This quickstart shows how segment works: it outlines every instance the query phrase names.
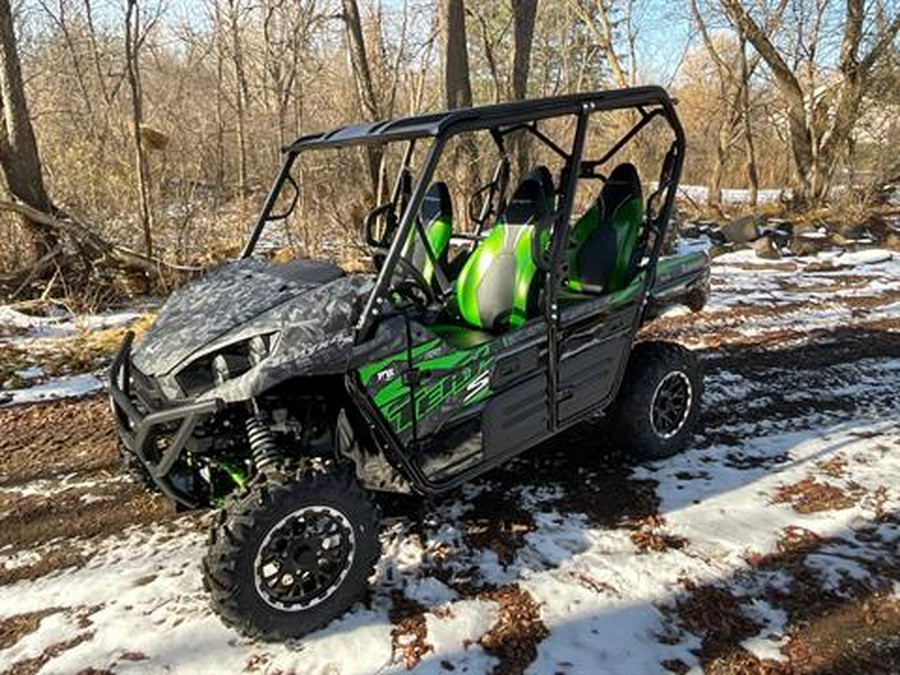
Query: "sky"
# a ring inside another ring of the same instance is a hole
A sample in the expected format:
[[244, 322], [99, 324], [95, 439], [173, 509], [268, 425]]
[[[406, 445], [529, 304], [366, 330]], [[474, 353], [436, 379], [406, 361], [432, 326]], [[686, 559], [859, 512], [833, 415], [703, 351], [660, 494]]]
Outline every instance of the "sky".
[[[638, 26], [637, 47], [639, 64], [641, 69], [640, 78], [643, 83], [669, 84], [684, 56], [685, 48], [691, 35], [689, 7], [687, 0], [670, 1], [662, 0], [637, 0], [635, 22]], [[202, 3], [195, 0], [164, 0], [168, 8], [181, 17], [190, 17], [192, 22], [197, 21], [202, 13]], [[381, 0], [382, 7], [402, 7], [402, 0]], [[539, 2], [563, 2], [566, 0], [539, 0]], [[360, 0], [361, 7], [366, 0]]]
[[645, 0], [642, 14], [638, 18], [638, 61], [642, 71], [640, 75], [645, 83], [668, 85], [676, 73], [691, 39], [691, 24], [689, 16], [689, 4], [684, 0], [677, 2], [667, 2], [663, 0]]

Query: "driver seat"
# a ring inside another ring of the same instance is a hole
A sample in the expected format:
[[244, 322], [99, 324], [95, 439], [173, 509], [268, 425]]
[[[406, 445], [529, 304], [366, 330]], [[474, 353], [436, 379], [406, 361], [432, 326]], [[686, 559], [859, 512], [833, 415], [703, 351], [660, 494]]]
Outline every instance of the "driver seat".
[[514, 192], [507, 207], [496, 224], [474, 250], [463, 267], [458, 278], [456, 298], [458, 309], [463, 320], [471, 326], [496, 333], [520, 326], [537, 311], [537, 284], [533, 284], [537, 269], [532, 252], [532, 243], [537, 231], [536, 223], [548, 213], [548, 203], [544, 185], [536, 178], [526, 178]]
[[[453, 213], [450, 193], [445, 181], [435, 181], [429, 187], [424, 196], [418, 215], [437, 263], [446, 266], [446, 256], [452, 232], [452, 223]], [[434, 276], [434, 267], [417, 230], [412, 229], [400, 255], [421, 273], [426, 282], [432, 284]]]

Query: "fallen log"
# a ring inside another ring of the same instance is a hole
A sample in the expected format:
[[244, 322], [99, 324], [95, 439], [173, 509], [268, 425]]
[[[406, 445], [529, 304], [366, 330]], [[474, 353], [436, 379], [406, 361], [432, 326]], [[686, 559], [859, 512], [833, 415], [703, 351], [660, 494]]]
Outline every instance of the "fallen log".
[[[15, 213], [67, 237], [77, 250], [80, 258], [90, 267], [100, 266], [131, 274], [138, 273], [155, 283], [162, 281], [163, 272], [171, 272], [177, 275], [200, 273], [204, 268], [174, 264], [138, 252], [128, 247], [108, 241], [72, 214], [60, 209], [50, 214], [20, 202], [0, 200], [0, 210]], [[50, 270], [71, 268], [73, 256], [65, 252], [62, 246], [57, 246], [28, 267], [0, 276], [0, 285], [16, 288], [16, 296], [25, 285], [44, 276]]]

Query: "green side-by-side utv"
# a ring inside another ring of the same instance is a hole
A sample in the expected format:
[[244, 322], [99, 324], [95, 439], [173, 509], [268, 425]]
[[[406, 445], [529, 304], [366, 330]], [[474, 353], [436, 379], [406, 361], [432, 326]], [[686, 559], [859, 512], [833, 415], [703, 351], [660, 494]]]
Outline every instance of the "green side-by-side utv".
[[[184, 508], [217, 507], [202, 568], [213, 606], [225, 622], [245, 635], [278, 640], [305, 635], [343, 614], [361, 596], [380, 554], [378, 493], [432, 494], [452, 489], [588, 418], [608, 417], [609, 445], [628, 445], [640, 457], [659, 459], [689, 444], [699, 412], [702, 380], [692, 353], [676, 344], [635, 339], [641, 327], [674, 303], [701, 308], [708, 294], [709, 260], [703, 251], [661, 255], [684, 158], [685, 140], [671, 98], [656, 86], [500, 104], [349, 127], [302, 137], [283, 150], [283, 165], [240, 259], [173, 293], [139, 343], [127, 336], [111, 370], [110, 391], [126, 470]], [[389, 200], [370, 210], [361, 226], [375, 272], [349, 273], [329, 262], [301, 260], [278, 264], [256, 251], [268, 224], [292, 211], [299, 189], [293, 170], [306, 151], [357, 147], [367, 150], [397, 147], [397, 176]], [[453, 194], [437, 171], [442, 154], [463, 137], [480, 133], [498, 153], [487, 184], [468, 194]], [[621, 160], [623, 149], [652, 122], [666, 134], [657, 174], [643, 184], [634, 165]], [[588, 127], [616, 110], [630, 122], [602, 154], [589, 154]], [[511, 181], [511, 158], [524, 139], [556, 160], [556, 173], [543, 165], [526, 167]], [[471, 227], [453, 215], [454, 197], [469, 206]], [[549, 130], [567, 129], [565, 141], [554, 140]], [[590, 198], [576, 205], [576, 191]]]

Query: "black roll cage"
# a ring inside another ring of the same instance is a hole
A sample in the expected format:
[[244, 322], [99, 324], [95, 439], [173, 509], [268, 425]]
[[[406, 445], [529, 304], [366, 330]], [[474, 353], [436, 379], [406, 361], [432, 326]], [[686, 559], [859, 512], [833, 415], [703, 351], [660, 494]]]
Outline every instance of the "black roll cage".
[[[558, 321], [557, 298], [560, 284], [566, 273], [566, 254], [576, 182], [580, 178], [604, 178], [595, 171], [612, 158], [638, 133], [656, 117], [662, 117], [676, 136], [664, 160], [659, 188], [649, 201], [664, 197], [659, 210], [648, 224], [655, 235], [650, 253], [645, 290], [655, 282], [655, 269], [673, 207], [684, 159], [685, 137], [672, 100], [662, 87], [648, 86], [594, 92], [484, 106], [335, 129], [329, 132], [305, 135], [283, 148], [282, 165], [240, 257], [245, 258], [252, 254], [267, 223], [288, 217], [296, 204], [299, 188], [291, 173], [292, 166], [302, 152], [317, 149], [384, 144], [397, 141], [409, 141], [389, 204], [396, 208], [400, 201], [403, 173], [408, 170], [415, 141], [424, 138], [433, 139], [409, 197], [405, 202], [388, 251], [355, 329], [357, 344], [367, 338], [383, 310], [403, 246], [414, 226], [430, 260], [435, 263], [435, 256], [417, 214], [446, 143], [454, 136], [466, 132], [488, 130], [505, 159], [504, 136], [524, 129], [566, 160], [565, 186], [560, 186], [561, 205], [545, 225], [555, 224], [550, 254], [546, 260], [537, 261], [546, 273], [546, 320], [554, 327]], [[594, 113], [635, 108], [641, 117], [600, 159], [582, 160], [588, 118]], [[577, 121], [572, 150], [567, 152], [537, 129], [537, 121], [573, 115]], [[285, 183], [295, 191], [286, 210], [272, 214]], [[450, 290], [438, 264], [434, 265], [442, 294]], [[498, 164], [494, 180], [501, 179], [504, 173]], [[482, 210], [485, 221], [490, 212]]]

